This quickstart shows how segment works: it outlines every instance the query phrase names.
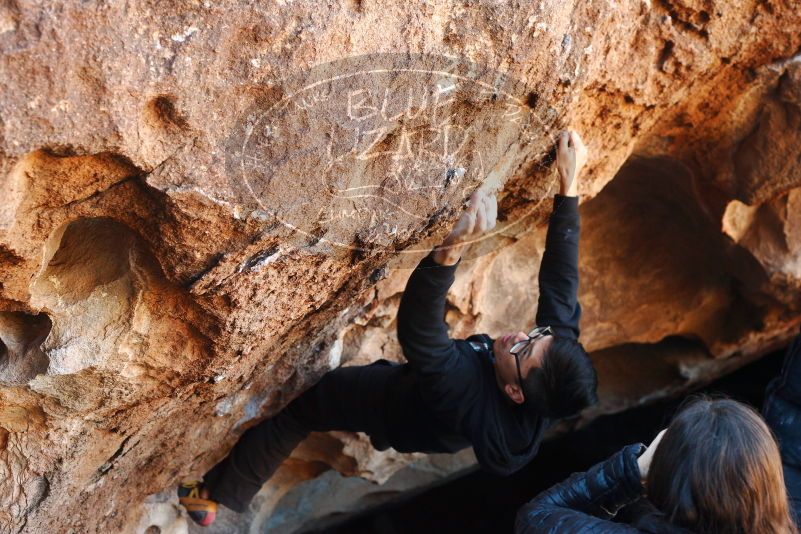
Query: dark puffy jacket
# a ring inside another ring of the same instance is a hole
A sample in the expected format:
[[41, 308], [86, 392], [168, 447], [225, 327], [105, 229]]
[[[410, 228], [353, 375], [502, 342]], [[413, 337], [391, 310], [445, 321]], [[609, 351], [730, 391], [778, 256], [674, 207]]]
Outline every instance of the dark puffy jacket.
[[[640, 480], [640, 475], [637, 458], [645, 448], [641, 443], [626, 447], [605, 461], [594, 466], [585, 473], [578, 473], [545, 491], [521, 508], [517, 516], [515, 532], [519, 534], [548, 533], [636, 533], [640, 532], [659, 533], [685, 533], [686, 531], [670, 524], [643, 497], [644, 490]], [[623, 507], [627, 507], [627, 519], [632, 524], [622, 524], [611, 521]]]
[[763, 408], [763, 416], [779, 442], [783, 465], [785, 482], [797, 525], [801, 526], [801, 336], [798, 336], [788, 350], [780, 376], [768, 386], [766, 398]]
[[[641, 483], [637, 459], [643, 448], [642, 444], [628, 446], [613, 456], [584, 473], [575, 474], [563, 482], [550, 488], [522, 507], [517, 516], [515, 531], [520, 534], [547, 533], [654, 533], [688, 532], [669, 523], [660, 512], [643, 497], [644, 489]], [[763, 412], [766, 421], [779, 441], [789, 499], [798, 525], [801, 517], [801, 335], [788, 349], [781, 375], [768, 386]], [[614, 516], [623, 523], [610, 521]]]

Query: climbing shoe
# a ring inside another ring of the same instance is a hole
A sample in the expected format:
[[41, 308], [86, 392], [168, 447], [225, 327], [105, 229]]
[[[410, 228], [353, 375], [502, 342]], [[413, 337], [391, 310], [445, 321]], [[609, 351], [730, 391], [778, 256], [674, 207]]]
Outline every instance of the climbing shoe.
[[208, 526], [212, 524], [216, 517], [217, 503], [209, 499], [205, 499], [201, 497], [202, 483], [197, 481], [190, 482], [182, 482], [178, 488], [179, 503], [186, 509], [190, 518], [196, 523], [201, 526]]

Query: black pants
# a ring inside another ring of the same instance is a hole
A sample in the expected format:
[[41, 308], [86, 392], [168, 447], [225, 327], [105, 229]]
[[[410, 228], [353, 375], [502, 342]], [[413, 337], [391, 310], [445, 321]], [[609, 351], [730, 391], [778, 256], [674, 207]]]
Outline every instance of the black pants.
[[210, 489], [212, 499], [237, 512], [243, 512], [255, 495], [293, 450], [310, 432], [335, 430], [366, 433], [378, 449], [388, 448], [384, 407], [388, 380], [399, 367], [384, 360], [365, 366], [343, 367], [329, 372], [315, 385], [293, 401], [277, 415], [246, 431], [226, 458], [204, 476], [204, 482]]
[[797, 524], [801, 526], [801, 336], [799, 336], [790, 347], [785, 357], [781, 375], [769, 384], [763, 409], [763, 416], [779, 441], [784, 471], [785, 481], [791, 506], [793, 507]]

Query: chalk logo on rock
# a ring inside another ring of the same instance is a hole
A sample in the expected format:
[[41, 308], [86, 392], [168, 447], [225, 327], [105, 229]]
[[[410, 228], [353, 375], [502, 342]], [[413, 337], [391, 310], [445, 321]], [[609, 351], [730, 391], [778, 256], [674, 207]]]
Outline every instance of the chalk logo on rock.
[[234, 188], [244, 205], [283, 224], [310, 244], [327, 244], [354, 249], [391, 248], [400, 251], [412, 252], [420, 231], [437, 217], [461, 211], [471, 192], [480, 184], [508, 173], [497, 165], [544, 130], [532, 106], [521, 94], [520, 84], [497, 72], [459, 59], [429, 55], [383, 54], [355, 57], [320, 65], [282, 80], [279, 86], [264, 87], [264, 97], [241, 120], [227, 146], [227, 168]]

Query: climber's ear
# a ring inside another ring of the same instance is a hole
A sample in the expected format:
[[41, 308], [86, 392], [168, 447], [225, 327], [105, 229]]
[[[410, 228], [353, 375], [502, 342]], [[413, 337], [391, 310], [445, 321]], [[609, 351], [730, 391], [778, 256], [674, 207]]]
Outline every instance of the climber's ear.
[[504, 384], [504, 391], [509, 398], [516, 404], [522, 404], [525, 399], [522, 391], [520, 387], [516, 384]]

